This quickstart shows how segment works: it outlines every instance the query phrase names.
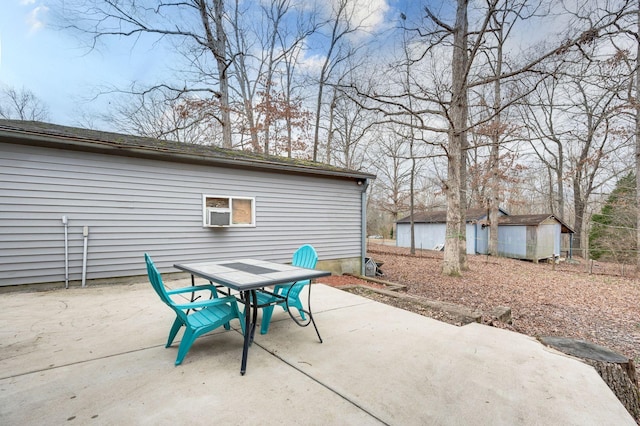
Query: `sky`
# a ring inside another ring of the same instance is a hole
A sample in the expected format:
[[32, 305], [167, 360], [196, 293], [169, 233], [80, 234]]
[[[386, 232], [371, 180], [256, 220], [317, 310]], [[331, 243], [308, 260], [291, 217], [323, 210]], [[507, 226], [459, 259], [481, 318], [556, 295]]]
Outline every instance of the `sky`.
[[[133, 50], [131, 40], [110, 39], [97, 50], [90, 50], [70, 32], [58, 30], [51, 25], [54, 20], [53, 3], [48, 0], [4, 0], [0, 15], [0, 87], [31, 90], [49, 109], [50, 121], [59, 124], [77, 126], [88, 123], [87, 116], [99, 113], [108, 108], [108, 96], [95, 96], [101, 92], [107, 91], [111, 88], [128, 88], [134, 82], [141, 84], [154, 82], [168, 75], [166, 53], [152, 46], [137, 45]], [[377, 8], [388, 12], [391, 4], [396, 7], [405, 0], [360, 0], [366, 9]], [[383, 24], [381, 16], [374, 16], [371, 22], [379, 25]]]
[[154, 81], [165, 73], [164, 55], [151, 47], [137, 46], [133, 51], [131, 41], [121, 42], [113, 40], [96, 50], [90, 50], [83, 46], [83, 42], [69, 32], [54, 29], [51, 25], [54, 13], [40, 0], [4, 0], [0, 15], [0, 85], [17, 89], [25, 88], [31, 91], [49, 107], [50, 122], [67, 125], [80, 125], [87, 114], [100, 112], [108, 101], [105, 96], [95, 98], [96, 94], [114, 87], [129, 87], [132, 82]]

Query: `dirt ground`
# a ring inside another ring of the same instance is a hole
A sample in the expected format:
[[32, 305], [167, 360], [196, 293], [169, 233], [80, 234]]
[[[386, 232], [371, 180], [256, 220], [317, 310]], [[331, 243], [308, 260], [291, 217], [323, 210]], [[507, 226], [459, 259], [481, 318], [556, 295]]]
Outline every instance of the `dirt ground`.
[[[555, 266], [545, 263], [535, 264], [531, 262], [484, 256], [468, 256], [469, 268], [460, 278], [441, 275], [442, 253], [424, 250], [411, 257], [408, 249], [373, 243], [368, 243], [368, 256], [379, 262], [383, 262], [381, 279], [406, 285], [406, 293], [424, 299], [457, 304], [482, 313], [482, 322], [491, 323], [490, 314], [496, 307], [506, 306], [512, 309], [512, 324], [495, 323], [491, 324], [535, 337], [558, 336], [580, 339], [599, 344], [633, 359], [636, 365], [640, 365], [640, 281], [635, 278], [619, 276], [622, 271], [618, 265], [595, 263], [592, 269], [598, 273], [589, 274], [587, 265], [563, 263]], [[412, 304], [371, 293], [363, 295], [447, 322], [456, 323], [456, 319], [418, 304]], [[331, 277], [330, 285], [362, 284], [381, 287], [349, 276]]]

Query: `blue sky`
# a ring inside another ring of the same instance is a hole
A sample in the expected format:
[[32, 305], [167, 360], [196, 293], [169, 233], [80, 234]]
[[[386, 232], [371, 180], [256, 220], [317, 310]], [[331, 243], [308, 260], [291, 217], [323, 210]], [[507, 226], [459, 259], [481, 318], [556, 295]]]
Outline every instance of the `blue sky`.
[[[152, 83], [169, 76], [167, 52], [138, 43], [133, 49], [133, 39], [111, 39], [97, 50], [89, 50], [68, 31], [55, 30], [51, 25], [55, 11], [50, 9], [50, 0], [4, 0], [0, 16], [0, 85], [30, 90], [49, 107], [51, 122], [68, 125], [80, 125], [86, 123], [84, 116], [106, 110], [107, 97], [94, 98], [96, 94], [109, 88], [127, 88], [134, 82], [139, 84]], [[399, 8], [405, 0], [363, 0], [364, 7], [386, 6]]]
[[25, 88], [30, 90], [48, 106], [50, 111], [50, 121], [61, 124], [76, 125], [81, 123], [83, 114], [100, 109], [106, 100], [91, 100], [99, 91], [113, 86], [127, 87], [134, 81], [142, 82], [155, 79], [165, 68], [160, 62], [161, 55], [139, 46], [132, 53], [130, 41], [118, 43], [114, 40], [110, 44], [93, 51], [81, 47], [81, 42], [70, 33], [53, 29], [48, 24], [52, 18], [50, 10], [40, 0], [4, 0], [0, 17], [0, 84], [18, 89]]

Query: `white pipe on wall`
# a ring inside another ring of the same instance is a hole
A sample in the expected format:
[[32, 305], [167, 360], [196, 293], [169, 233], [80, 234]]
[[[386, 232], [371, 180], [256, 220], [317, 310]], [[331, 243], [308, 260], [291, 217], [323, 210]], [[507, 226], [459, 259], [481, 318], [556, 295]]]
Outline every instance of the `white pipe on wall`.
[[62, 216], [62, 222], [64, 226], [64, 244], [65, 266], [65, 288], [68, 289], [69, 281], [69, 276], [68, 267], [69, 263], [68, 256], [68, 221], [67, 216]]
[[89, 228], [88, 226], [84, 226], [83, 231], [84, 242], [83, 253], [82, 276], [82, 287], [85, 287], [86, 283], [86, 278], [87, 260], [88, 242]]
[[369, 185], [368, 179], [359, 179], [357, 183], [361, 188], [361, 269], [360, 273], [363, 277], [365, 274], [365, 268], [366, 246], [366, 232], [367, 218], [366, 214], [367, 200], [367, 196], [366, 192]]

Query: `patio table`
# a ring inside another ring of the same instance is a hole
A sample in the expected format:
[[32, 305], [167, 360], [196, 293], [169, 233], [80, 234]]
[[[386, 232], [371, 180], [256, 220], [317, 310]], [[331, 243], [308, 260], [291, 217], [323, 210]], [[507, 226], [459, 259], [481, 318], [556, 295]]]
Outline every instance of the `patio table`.
[[[174, 268], [190, 273], [192, 277], [196, 276], [239, 292], [241, 299], [245, 306], [245, 327], [243, 353], [241, 367], [241, 375], [245, 374], [249, 347], [253, 340], [257, 321], [257, 310], [263, 306], [258, 305], [256, 291], [263, 289], [267, 286], [297, 282], [331, 275], [331, 272], [297, 267], [291, 265], [255, 259], [246, 258], [242, 259], [208, 262], [174, 264]], [[312, 322], [322, 344], [321, 338], [311, 312], [310, 303], [311, 286], [309, 286], [307, 311], [303, 311], [309, 316], [309, 321], [305, 323], [298, 321], [289, 309], [286, 295], [282, 296], [275, 295], [283, 300], [291, 318], [300, 326], [305, 326]]]

